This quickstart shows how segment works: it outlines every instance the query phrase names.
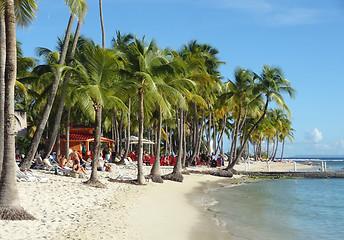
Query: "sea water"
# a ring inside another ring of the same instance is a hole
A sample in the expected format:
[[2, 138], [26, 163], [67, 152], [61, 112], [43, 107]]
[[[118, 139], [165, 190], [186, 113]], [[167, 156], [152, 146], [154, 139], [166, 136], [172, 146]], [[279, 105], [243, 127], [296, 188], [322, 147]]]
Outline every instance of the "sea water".
[[[245, 184], [235, 185], [226, 185], [225, 182], [219, 185], [210, 185], [202, 192], [202, 207], [206, 210], [207, 214], [212, 220], [213, 224], [217, 225], [217, 230], [224, 229], [231, 234], [230, 239], [290, 239], [295, 240], [300, 239], [344, 239], [344, 179], [339, 178], [323, 179], [289, 179], [269, 180]], [[325, 159], [318, 159], [317, 162], [326, 161], [327, 170], [336, 171], [342, 171], [344, 167], [344, 159], [338, 159], [332, 161]]]

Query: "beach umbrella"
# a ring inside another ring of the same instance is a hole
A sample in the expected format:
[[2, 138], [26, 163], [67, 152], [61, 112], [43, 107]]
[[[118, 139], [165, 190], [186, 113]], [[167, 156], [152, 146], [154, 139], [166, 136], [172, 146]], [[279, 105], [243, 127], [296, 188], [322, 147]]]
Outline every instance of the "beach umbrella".
[[[129, 140], [131, 144], [138, 144], [138, 137], [134, 136], [130, 136]], [[143, 144], [155, 144], [153, 141], [146, 139], [142, 139]], [[124, 142], [127, 142], [127, 138], [124, 138], [120, 141]]]

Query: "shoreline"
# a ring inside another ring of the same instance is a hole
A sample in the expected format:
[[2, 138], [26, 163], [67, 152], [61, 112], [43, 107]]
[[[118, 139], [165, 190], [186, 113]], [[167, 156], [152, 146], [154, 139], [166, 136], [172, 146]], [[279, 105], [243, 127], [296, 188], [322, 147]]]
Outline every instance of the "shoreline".
[[[1, 226], [0, 239], [130, 239], [190, 239], [212, 239], [214, 233], [210, 218], [206, 217], [205, 211], [192, 204], [190, 198], [208, 183], [231, 182], [239, 182], [238, 178], [224, 178], [201, 174], [184, 175], [183, 183], [166, 181], [162, 184], [150, 182], [143, 186], [121, 183], [110, 182], [108, 179], [117, 177], [116, 169], [111, 172], [99, 172], [99, 179], [106, 185], [108, 189], [98, 189], [81, 184], [86, 180], [52, 174], [54, 171], [33, 170], [34, 173], [42, 177], [46, 177], [50, 179], [48, 183], [28, 182], [18, 182], [21, 205], [38, 220], [34, 221], [0, 221]], [[136, 171], [119, 166], [122, 172], [136, 175]], [[162, 175], [171, 172], [172, 167], [162, 167]], [[149, 173], [151, 167], [144, 167], [144, 175]]]

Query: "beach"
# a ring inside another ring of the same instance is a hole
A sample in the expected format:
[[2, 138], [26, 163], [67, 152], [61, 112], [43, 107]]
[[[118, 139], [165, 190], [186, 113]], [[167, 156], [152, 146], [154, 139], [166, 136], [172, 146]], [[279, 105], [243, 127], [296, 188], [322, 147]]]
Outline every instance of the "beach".
[[[112, 172], [98, 172], [100, 181], [106, 185], [106, 189], [93, 188], [83, 184], [84, 179], [55, 175], [53, 171], [33, 170], [36, 175], [49, 178], [49, 182], [45, 183], [33, 182], [18, 182], [21, 202], [22, 207], [38, 219], [34, 221], [1, 221], [0, 239], [143, 239], [212, 239], [211, 222], [201, 210], [189, 202], [188, 195], [207, 182], [214, 182], [223, 180], [223, 178], [202, 174], [196, 174], [184, 175], [183, 183], [166, 181], [162, 184], [150, 182], [143, 186], [134, 185], [126, 183], [110, 182], [109, 179], [117, 177], [118, 173], [114, 168]], [[272, 165], [270, 170], [292, 171], [294, 166], [292, 163], [277, 163]], [[136, 171], [119, 166], [122, 172], [131, 174], [135, 176]], [[172, 167], [162, 167], [162, 174], [172, 172]], [[266, 163], [258, 163], [250, 164], [263, 169]], [[149, 173], [150, 167], [146, 166], [144, 170], [145, 175]], [[235, 169], [240, 170], [244, 164], [239, 164]], [[205, 167], [194, 167], [200, 170], [205, 170]]]

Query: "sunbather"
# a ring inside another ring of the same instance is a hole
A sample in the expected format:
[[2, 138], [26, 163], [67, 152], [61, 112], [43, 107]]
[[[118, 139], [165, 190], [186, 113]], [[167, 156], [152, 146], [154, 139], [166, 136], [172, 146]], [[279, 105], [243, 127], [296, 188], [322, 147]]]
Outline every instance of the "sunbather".
[[80, 165], [80, 159], [78, 154], [77, 151], [73, 151], [70, 155], [72, 159], [73, 163], [72, 171], [78, 173], [84, 173], [82, 174], [88, 175], [88, 174], [84, 168]]

